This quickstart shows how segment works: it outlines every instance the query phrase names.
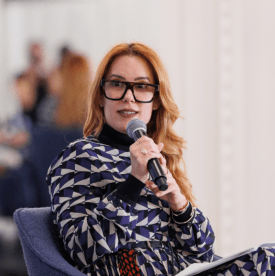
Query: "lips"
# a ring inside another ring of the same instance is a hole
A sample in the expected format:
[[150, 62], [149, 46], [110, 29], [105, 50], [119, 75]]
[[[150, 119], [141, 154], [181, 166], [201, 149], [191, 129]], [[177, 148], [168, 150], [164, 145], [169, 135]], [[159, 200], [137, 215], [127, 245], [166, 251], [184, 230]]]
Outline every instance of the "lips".
[[121, 114], [130, 115], [137, 114], [138, 112], [134, 110], [130, 109], [124, 109], [117, 111]]
[[135, 110], [131, 109], [121, 109], [123, 110], [118, 110], [118, 112], [120, 116], [121, 117], [127, 119], [132, 119], [139, 113]]

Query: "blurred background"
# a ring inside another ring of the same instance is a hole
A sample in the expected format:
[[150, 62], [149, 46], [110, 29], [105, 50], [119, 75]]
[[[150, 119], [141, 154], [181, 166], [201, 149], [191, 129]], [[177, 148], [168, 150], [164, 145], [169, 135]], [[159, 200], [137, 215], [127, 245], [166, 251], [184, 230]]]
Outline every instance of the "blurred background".
[[[15, 209], [21, 207], [46, 206], [49, 202], [45, 180], [48, 165], [67, 143], [82, 135], [81, 130], [85, 113], [84, 95], [78, 103], [82, 108], [77, 121], [63, 120], [69, 116], [65, 111], [70, 109], [70, 100], [65, 107], [61, 105], [63, 95], [75, 102], [73, 92], [68, 92], [70, 86], [81, 93], [83, 87], [89, 87], [98, 64], [108, 50], [117, 43], [139, 41], [151, 46], [161, 57], [169, 74], [173, 93], [183, 118], [178, 120], [175, 127], [178, 133], [187, 140], [187, 148], [184, 153], [188, 175], [193, 186], [199, 207], [210, 220], [216, 234], [216, 253], [225, 256], [258, 244], [275, 241], [274, 199], [275, 131], [275, 2], [271, 0], [72, 0], [63, 1], [28, 0], [0, 0], [0, 190], [0, 266], [8, 273], [3, 275], [24, 275], [16, 229], [11, 216]], [[12, 252], [18, 252], [20, 256], [15, 258]], [[71, 84], [72, 79], [82, 80]], [[53, 150], [52, 144], [58, 144]]]

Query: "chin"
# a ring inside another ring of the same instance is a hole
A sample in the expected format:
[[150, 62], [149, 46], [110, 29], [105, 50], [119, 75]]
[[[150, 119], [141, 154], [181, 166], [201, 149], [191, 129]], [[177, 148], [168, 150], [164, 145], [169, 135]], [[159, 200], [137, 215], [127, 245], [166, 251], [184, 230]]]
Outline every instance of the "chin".
[[127, 125], [123, 126], [112, 127], [117, 131], [121, 133], [126, 134], [127, 134], [126, 129]]
[[124, 128], [122, 129], [118, 131], [124, 134], [127, 134], [126, 129], [127, 128]]

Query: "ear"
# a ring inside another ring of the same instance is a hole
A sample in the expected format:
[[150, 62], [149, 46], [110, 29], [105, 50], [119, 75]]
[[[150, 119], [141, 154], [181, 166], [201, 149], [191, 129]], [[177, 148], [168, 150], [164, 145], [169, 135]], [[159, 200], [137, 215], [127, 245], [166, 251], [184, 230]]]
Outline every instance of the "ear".
[[153, 102], [153, 110], [157, 110], [158, 109], [160, 105], [160, 101], [159, 98], [155, 98]]

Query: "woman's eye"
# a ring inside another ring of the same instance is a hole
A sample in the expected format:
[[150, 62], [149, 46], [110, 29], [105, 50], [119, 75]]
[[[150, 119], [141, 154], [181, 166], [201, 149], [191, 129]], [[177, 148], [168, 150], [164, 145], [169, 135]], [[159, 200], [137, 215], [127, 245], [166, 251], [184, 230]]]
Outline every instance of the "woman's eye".
[[137, 87], [139, 89], [143, 89], [141, 90], [146, 89], [147, 89], [147, 85], [145, 84], [138, 84]]
[[120, 82], [112, 81], [111, 84], [113, 87], [120, 87], [121, 85], [121, 83]]

